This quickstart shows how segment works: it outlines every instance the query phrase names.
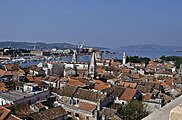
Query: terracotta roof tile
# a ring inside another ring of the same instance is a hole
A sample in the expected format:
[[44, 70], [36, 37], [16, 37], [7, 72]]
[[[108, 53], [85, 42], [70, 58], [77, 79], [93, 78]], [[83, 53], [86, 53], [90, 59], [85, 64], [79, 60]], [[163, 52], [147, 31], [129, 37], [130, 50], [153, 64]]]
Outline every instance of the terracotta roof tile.
[[26, 76], [26, 79], [31, 82], [33, 82], [34, 81], [33, 76]]
[[62, 117], [68, 114], [67, 113], [61, 106], [58, 107], [56, 107], [45, 110], [42, 110], [42, 111], [31, 114], [30, 113], [31, 118], [33, 118], [35, 120], [42, 120], [40, 119], [45, 120], [52, 120], [56, 119], [60, 117]]
[[8, 115], [10, 112], [10, 110], [4, 107], [0, 106], [0, 120], [4, 120]]
[[120, 100], [124, 100], [128, 102], [132, 100], [135, 95], [137, 91], [135, 89], [127, 88], [126, 89], [120, 97]]
[[11, 71], [5, 71], [4, 75], [8, 76], [12, 76], [13, 74], [13, 72]]
[[67, 84], [75, 86], [83, 86], [86, 85], [82, 82], [78, 80], [74, 79], [69, 79]]
[[151, 91], [151, 87], [141, 86], [143, 85], [138, 85], [136, 89], [140, 92], [143, 93], [150, 93]]
[[72, 97], [75, 92], [76, 91], [78, 87], [71, 85], [68, 85], [64, 86], [62, 90], [56, 92], [60, 95], [63, 96]]
[[90, 101], [94, 102], [98, 102], [96, 101], [100, 100], [102, 101], [106, 96], [104, 94], [100, 94], [96, 92], [85, 89], [80, 88], [75, 92], [74, 97], [77, 98]]
[[4, 76], [5, 72], [4, 70], [0, 69], [0, 76]]
[[97, 67], [96, 71], [98, 72], [96, 73], [102, 73], [106, 70], [105, 69], [101, 67]]
[[40, 109], [46, 108], [45, 107], [42, 103], [38, 102], [40, 103], [36, 103], [35, 106]]
[[136, 74], [131, 74], [131, 77], [135, 79], [136, 79], [140, 78], [140, 74], [138, 73], [134, 73]]
[[91, 112], [96, 109], [96, 105], [84, 102], [80, 102], [82, 103], [79, 103], [78, 108], [83, 110]]
[[172, 85], [174, 83], [174, 79], [170, 78], [165, 78], [164, 80], [167, 85]]
[[0, 87], [5, 87], [7, 86], [3, 83], [5, 82], [0, 82]]
[[17, 64], [7, 64], [6, 66], [5, 64], [7, 71], [13, 71], [21, 69], [21, 67]]
[[6, 120], [22, 120], [20, 118], [16, 117], [16, 116], [11, 114]]
[[145, 95], [143, 95], [143, 101], [149, 101], [151, 99], [152, 95], [152, 93], [148, 93]]
[[8, 89], [4, 87], [0, 87], [0, 92], [7, 92], [8, 90]]
[[137, 85], [136, 83], [128, 82], [119, 82], [118, 85], [120, 85], [127, 88], [127, 87], [135, 89]]
[[120, 97], [123, 92], [124, 92], [126, 88], [125, 88], [121, 86], [117, 85], [118, 86], [113, 86], [104, 90], [102, 90], [102, 92], [106, 92], [106, 93], [115, 97]]
[[25, 71], [22, 69], [20, 69], [17, 71], [23, 74], [25, 74]]
[[123, 68], [122, 71], [122, 73], [130, 73], [131, 71], [131, 69], [127, 68]]
[[103, 90], [110, 87], [110, 84], [109, 83], [105, 83], [99, 80], [94, 80], [95, 84], [94, 89], [97, 90]]

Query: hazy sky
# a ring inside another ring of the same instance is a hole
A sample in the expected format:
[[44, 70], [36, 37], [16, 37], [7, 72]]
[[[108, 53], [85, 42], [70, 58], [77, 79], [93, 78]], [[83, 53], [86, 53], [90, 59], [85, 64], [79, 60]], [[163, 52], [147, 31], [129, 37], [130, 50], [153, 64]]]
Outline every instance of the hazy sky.
[[134, 44], [153, 44], [176, 45], [182, 45], [182, 0], [0, 0], [0, 41], [8, 40], [19, 41], [42, 42], [65, 42], [75, 44], [81, 43], [86, 38], [86, 45], [96, 46], [115, 47]]

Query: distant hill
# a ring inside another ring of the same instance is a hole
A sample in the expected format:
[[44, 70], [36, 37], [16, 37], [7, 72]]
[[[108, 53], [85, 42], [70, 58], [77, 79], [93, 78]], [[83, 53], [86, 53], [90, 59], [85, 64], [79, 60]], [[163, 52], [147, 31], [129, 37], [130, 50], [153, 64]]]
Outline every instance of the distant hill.
[[162, 45], [148, 44], [141, 44], [139, 45], [134, 45], [122, 46], [118, 48], [118, 50], [127, 51], [140, 51], [144, 50], [149, 51], [171, 51], [182, 50], [182, 46], [168, 46]]
[[[5, 42], [0, 42], [0, 48], [8, 47], [15, 48], [31, 49], [35, 48], [34, 47], [39, 50], [49, 50], [53, 48], [60, 49], [73, 49], [79, 47], [76, 45], [65, 43], [49, 43], [39, 42], [35, 43], [31, 42], [19, 42], [7, 41], [3, 41]], [[103, 49], [103, 47], [93, 47], [96, 48], [101, 49], [99, 48]]]
[[37, 49], [50, 49], [54, 48], [61, 49], [71, 48], [75, 48], [78, 46], [66, 43], [51, 43], [49, 44], [41, 42], [34, 43], [30, 42], [18, 42], [6, 41], [4, 42], [0, 42], [0, 48], [8, 47], [15, 48], [31, 49], [33, 49], [35, 47]]

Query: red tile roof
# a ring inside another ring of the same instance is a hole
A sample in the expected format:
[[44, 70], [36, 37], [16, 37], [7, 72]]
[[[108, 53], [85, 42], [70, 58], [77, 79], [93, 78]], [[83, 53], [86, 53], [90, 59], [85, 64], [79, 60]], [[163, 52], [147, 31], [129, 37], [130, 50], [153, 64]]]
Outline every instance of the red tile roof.
[[74, 79], [69, 79], [67, 84], [75, 86], [83, 86], [86, 85], [82, 82], [78, 80]]
[[29, 82], [33, 82], [34, 81], [33, 76], [26, 76], [26, 78]]
[[79, 103], [79, 104], [78, 108], [83, 110], [91, 112], [95, 109], [96, 109], [96, 105], [84, 102], [83, 102]]
[[5, 87], [7, 86], [3, 83], [5, 82], [0, 82], [0, 87]]
[[0, 69], [0, 76], [4, 76], [5, 72], [4, 70]]
[[4, 107], [0, 106], [0, 120], [4, 120], [8, 115], [10, 112], [10, 110]]
[[126, 82], [121, 82], [117, 84], [127, 88], [128, 87], [135, 89], [137, 85], [136, 83]]
[[103, 90], [110, 87], [110, 84], [109, 83], [105, 83], [99, 80], [95, 80], [94, 79], [95, 83], [94, 89], [97, 90]]
[[128, 102], [132, 100], [135, 95], [137, 91], [136, 89], [126, 88], [126, 89], [120, 97], [120, 100], [124, 100]]
[[0, 92], [4, 92], [8, 91], [8, 89], [4, 87], [0, 87]]
[[143, 101], [149, 101], [151, 99], [152, 95], [152, 93], [147, 93], [147, 94], [143, 96]]
[[174, 83], [174, 79], [170, 78], [165, 78], [164, 80], [167, 85], [172, 85]]
[[131, 71], [131, 69], [127, 68], [123, 68], [122, 71], [122, 73], [130, 73]]

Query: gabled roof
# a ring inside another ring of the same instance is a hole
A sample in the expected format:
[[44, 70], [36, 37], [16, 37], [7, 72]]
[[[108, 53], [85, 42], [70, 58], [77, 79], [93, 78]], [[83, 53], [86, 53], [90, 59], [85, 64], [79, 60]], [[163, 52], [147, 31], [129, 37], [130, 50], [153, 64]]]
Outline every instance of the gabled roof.
[[3, 83], [5, 82], [0, 82], [0, 87], [5, 87], [7, 86]]
[[1, 106], [0, 107], [0, 120], [4, 120], [10, 113], [10, 110], [5, 108]]
[[82, 82], [76, 79], [69, 79], [67, 84], [75, 86], [83, 86], [86, 85]]
[[137, 85], [136, 83], [126, 82], [121, 82], [117, 84], [127, 88], [128, 87], [135, 89]]
[[119, 99], [122, 100], [124, 100], [128, 102], [131, 101], [137, 92], [137, 90], [136, 89], [126, 88], [126, 89], [120, 97]]
[[4, 92], [8, 91], [8, 89], [4, 87], [0, 87], [0, 92]]
[[174, 79], [172, 78], [165, 78], [164, 80], [167, 85], [172, 85], [174, 83]]
[[5, 72], [4, 70], [0, 69], [0, 76], [4, 76]]
[[144, 94], [142, 99], [144, 100], [142, 101], [149, 101], [152, 97], [152, 93], [147, 93], [145, 96]]
[[4, 75], [7, 76], [14, 76], [12, 75], [19, 76], [23, 76], [25, 75], [21, 72], [17, 71], [5, 71]]
[[143, 85], [138, 85], [136, 89], [140, 92], [143, 93], [150, 93], [151, 91], [151, 87], [141, 86]]
[[30, 117], [34, 120], [54, 120], [64, 116], [68, 114], [67, 113], [61, 106], [57, 107], [56, 107], [45, 110], [42, 110], [42, 111], [31, 114], [30, 113]]
[[94, 102], [98, 102], [99, 100], [103, 101], [103, 100], [106, 96], [102, 94], [100, 94], [96, 92], [85, 89], [80, 88], [75, 92], [74, 97], [77, 98], [90, 101]]
[[26, 76], [26, 78], [29, 82], [33, 82], [38, 84], [41, 83], [42, 77], [38, 76]]
[[99, 80], [94, 80], [95, 83], [94, 88], [96, 90], [103, 90], [110, 87], [110, 83], [105, 83]]
[[[103, 115], [106, 119], [107, 120], [112, 119], [110, 120], [114, 120], [113, 119], [117, 113], [117, 111], [113, 109], [108, 108], [104, 108], [99, 112], [99, 116], [101, 119]], [[120, 118], [119, 120], [121, 120]]]
[[66, 87], [65, 85], [61, 91], [60, 90], [58, 94], [62, 96], [72, 97], [77, 89], [77, 87], [72, 85], [66, 85]]
[[121, 86], [117, 85], [118, 86], [113, 86], [102, 91], [103, 92], [105, 92], [115, 97], [120, 97], [123, 92], [124, 92], [126, 88], [125, 88]]
[[41, 68], [43, 67], [39, 67], [35, 65], [30, 65], [32, 66], [26, 67], [30, 70], [37, 71], [37, 72], [43, 69]]
[[9, 113], [12, 112], [8, 109], [4, 107], [0, 106], [0, 120], [21, 120], [21, 119]]
[[8, 64], [6, 65], [5, 66], [6, 70], [9, 71], [17, 71], [22, 68], [17, 64]]
[[8, 120], [22, 120], [20, 118], [16, 117], [16, 116], [11, 114], [7, 119]]
[[96, 105], [84, 102], [80, 102], [77, 108], [87, 111], [91, 112], [96, 109]]

